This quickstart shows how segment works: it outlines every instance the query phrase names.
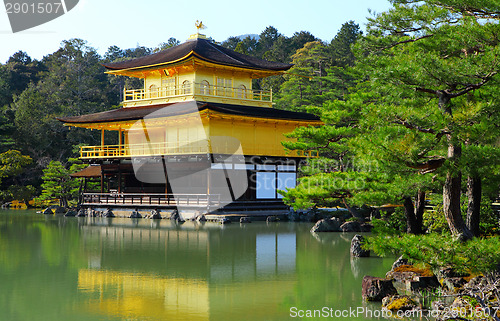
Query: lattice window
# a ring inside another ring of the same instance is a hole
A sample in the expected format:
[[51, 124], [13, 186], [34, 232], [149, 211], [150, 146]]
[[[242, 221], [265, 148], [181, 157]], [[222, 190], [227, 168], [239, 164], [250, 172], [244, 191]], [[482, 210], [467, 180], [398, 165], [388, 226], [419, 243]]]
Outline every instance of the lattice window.
[[204, 80], [203, 80], [200, 85], [200, 94], [205, 95], [209, 95], [210, 93], [210, 85], [208, 81]]
[[152, 84], [149, 88], [149, 94], [150, 98], [157, 98], [158, 96], [159, 90], [158, 92], [158, 87], [154, 84]]
[[240, 85], [237, 90], [237, 98], [246, 98], [247, 96], [246, 91], [246, 89], [247, 91], [246, 86], [242, 85]]
[[190, 94], [191, 92], [191, 82], [189, 80], [185, 80], [182, 84], [182, 94]]

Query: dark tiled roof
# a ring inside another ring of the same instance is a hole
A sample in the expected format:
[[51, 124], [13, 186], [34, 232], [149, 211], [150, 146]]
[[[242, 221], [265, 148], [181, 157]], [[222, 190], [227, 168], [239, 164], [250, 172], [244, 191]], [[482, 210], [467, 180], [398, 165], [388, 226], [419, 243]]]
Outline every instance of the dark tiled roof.
[[146, 67], [151, 66], [171, 63], [184, 60], [190, 58], [193, 54], [203, 60], [220, 64], [244, 68], [279, 71], [287, 70], [293, 65], [277, 62], [268, 61], [242, 54], [215, 44], [205, 39], [198, 38], [198, 39], [189, 40], [182, 44], [162, 51], [155, 54], [150, 55], [131, 60], [113, 63], [103, 65], [110, 70], [120, 70], [125, 69]]
[[136, 120], [143, 119], [144, 117], [153, 118], [168, 117], [192, 113], [196, 110], [201, 111], [207, 109], [226, 114], [252, 117], [289, 120], [306, 121], [320, 121], [319, 117], [309, 113], [295, 112], [270, 108], [246, 106], [217, 103], [209, 103], [197, 101], [165, 104], [145, 107], [135, 107], [123, 108], [97, 113], [71, 117], [57, 118], [62, 122], [70, 124], [98, 123], [119, 121]]
[[101, 176], [101, 166], [98, 166], [92, 165], [85, 168], [78, 172], [69, 175], [72, 177], [97, 177]]

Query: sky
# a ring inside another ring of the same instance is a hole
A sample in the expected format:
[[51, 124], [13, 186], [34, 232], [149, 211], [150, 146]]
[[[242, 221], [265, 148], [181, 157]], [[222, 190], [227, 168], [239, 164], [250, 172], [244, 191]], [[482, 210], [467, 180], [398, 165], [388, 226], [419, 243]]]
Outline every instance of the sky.
[[84, 39], [103, 56], [109, 46], [116, 45], [122, 49], [133, 48], [137, 46], [155, 47], [173, 37], [183, 42], [192, 34], [196, 32], [195, 21], [200, 19], [207, 28], [201, 32], [221, 43], [231, 36], [250, 34], [259, 34], [268, 26], [273, 26], [281, 33], [289, 37], [295, 32], [306, 31], [325, 41], [330, 41], [338, 31], [343, 23], [353, 19], [364, 31], [367, 17], [370, 16], [369, 9], [375, 12], [381, 12], [391, 7], [388, 0], [255, 0], [248, 1], [211, 0], [144, 0], [140, 1], [124, 0], [80, 0], [76, 7], [64, 15], [37, 27], [17, 33], [12, 33], [7, 14], [4, 9], [0, 10], [0, 62], [5, 63], [11, 55], [20, 50], [27, 52], [32, 58], [39, 59], [56, 51], [60, 46], [62, 41], [74, 38]]

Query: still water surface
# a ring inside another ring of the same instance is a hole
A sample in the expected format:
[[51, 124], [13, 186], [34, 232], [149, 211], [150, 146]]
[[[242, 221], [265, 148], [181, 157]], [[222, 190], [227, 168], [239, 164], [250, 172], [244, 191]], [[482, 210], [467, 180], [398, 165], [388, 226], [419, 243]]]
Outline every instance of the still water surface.
[[[177, 225], [167, 220], [155, 221], [143, 219], [69, 218], [37, 214], [33, 211], [0, 210], [0, 320], [18, 321], [59, 320], [256, 320], [299, 320], [291, 317], [291, 311], [331, 308], [335, 310], [356, 309], [380, 310], [380, 306], [363, 302], [361, 298], [361, 282], [364, 275], [382, 276], [390, 269], [393, 259], [371, 258], [351, 259], [349, 252], [350, 240], [354, 234], [326, 233], [313, 236], [309, 231], [312, 223], [262, 223], [218, 225], [214, 223]], [[351, 317], [345, 318], [302, 318], [309, 320], [371, 320], [376, 318]]]

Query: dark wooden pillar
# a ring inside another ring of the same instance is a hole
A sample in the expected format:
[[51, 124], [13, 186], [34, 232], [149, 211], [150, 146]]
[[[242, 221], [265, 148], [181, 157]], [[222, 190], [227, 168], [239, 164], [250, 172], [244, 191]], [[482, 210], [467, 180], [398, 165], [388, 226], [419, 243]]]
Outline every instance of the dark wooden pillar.
[[122, 191], [122, 176], [121, 167], [119, 167], [118, 172], [118, 193], [121, 193]]

